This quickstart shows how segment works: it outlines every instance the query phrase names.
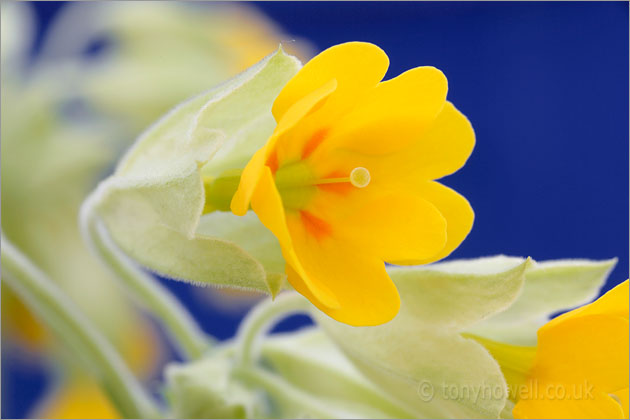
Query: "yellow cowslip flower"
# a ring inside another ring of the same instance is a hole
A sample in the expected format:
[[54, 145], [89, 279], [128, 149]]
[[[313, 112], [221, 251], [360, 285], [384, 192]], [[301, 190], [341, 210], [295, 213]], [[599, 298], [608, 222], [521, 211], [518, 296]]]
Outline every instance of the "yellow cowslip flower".
[[459, 245], [471, 229], [474, 215], [469, 203], [461, 196], [433, 180], [452, 173], [462, 167], [474, 147], [474, 133], [468, 120], [446, 100], [447, 80], [440, 71], [432, 67], [414, 68], [389, 81], [381, 82], [389, 63], [387, 55], [378, 47], [370, 43], [352, 42], [331, 47], [308, 62], [287, 84], [274, 102], [272, 111], [278, 125], [266, 145], [255, 154], [242, 172], [238, 189], [231, 202], [231, 211], [243, 216], [251, 205], [263, 224], [275, 234], [282, 248], [289, 282], [321, 310], [339, 321], [353, 325], [377, 325], [391, 320], [399, 311], [400, 299], [395, 286], [386, 272], [384, 262], [396, 264], [423, 264], [445, 257]]
[[36, 408], [32, 414], [32, 418], [51, 419], [78, 419], [82, 418], [101, 419], [118, 419], [122, 417], [97, 383], [87, 377], [81, 376], [68, 379], [59, 386], [41, 405]]
[[557, 317], [539, 329], [536, 355], [523, 389], [518, 392], [520, 398], [513, 410], [514, 418], [628, 418], [630, 412], [628, 407], [629, 371], [629, 292], [627, 280], [592, 303]]

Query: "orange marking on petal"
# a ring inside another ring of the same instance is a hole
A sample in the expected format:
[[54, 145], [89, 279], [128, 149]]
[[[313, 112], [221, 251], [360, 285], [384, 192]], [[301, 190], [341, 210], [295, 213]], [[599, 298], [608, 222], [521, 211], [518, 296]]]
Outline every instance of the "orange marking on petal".
[[326, 191], [342, 195], [346, 195], [350, 193], [355, 188], [352, 184], [348, 183], [339, 183], [337, 184], [327, 184], [317, 185], [318, 188]]
[[320, 129], [313, 134], [311, 138], [307, 141], [304, 147], [302, 154], [302, 159], [308, 158], [317, 148], [322, 143], [326, 136], [328, 131], [327, 129]]
[[266, 164], [270, 169], [273, 175], [277, 171], [279, 166], [277, 150], [274, 150], [268, 158], [267, 160], [267, 164]]
[[301, 220], [307, 232], [311, 235], [315, 237], [318, 241], [326, 237], [331, 235], [332, 230], [329, 224], [323, 220], [315, 216], [309, 212], [302, 210], [300, 212]]

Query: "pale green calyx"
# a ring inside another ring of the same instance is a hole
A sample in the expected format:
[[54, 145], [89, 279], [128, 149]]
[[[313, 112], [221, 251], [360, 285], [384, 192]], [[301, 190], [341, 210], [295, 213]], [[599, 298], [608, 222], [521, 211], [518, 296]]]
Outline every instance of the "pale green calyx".
[[[522, 379], [521, 365], [532, 359], [532, 347], [520, 347], [513, 345], [535, 346], [537, 328], [552, 314], [578, 305], [594, 298], [616, 261], [561, 260], [537, 263], [529, 259], [498, 256], [471, 260], [458, 260], [421, 267], [392, 267], [387, 270], [401, 294], [401, 311], [394, 320], [382, 326], [355, 328], [336, 322], [317, 311], [313, 312], [319, 323], [361, 372], [414, 417], [451, 418], [496, 418], [511, 417], [512, 401], [508, 384], [512, 387]], [[510, 343], [525, 356], [518, 366], [507, 364], [502, 351], [510, 345], [501, 343]]]
[[287, 81], [298, 71], [301, 65], [297, 59], [284, 53], [281, 49], [233, 79], [176, 107], [146, 131], [124, 157], [113, 175], [104, 181], [86, 203], [83, 214], [97, 214], [105, 223], [114, 241], [130, 256], [153, 271], [169, 277], [197, 283], [253, 289], [275, 295], [284, 283], [284, 264], [277, 241], [255, 216], [240, 218], [226, 212], [214, 211], [204, 215], [204, 206], [212, 206], [212, 195], [207, 201], [204, 180], [216, 178], [227, 171], [242, 169], [253, 153], [265, 143], [276, 125], [270, 110], [273, 101]]

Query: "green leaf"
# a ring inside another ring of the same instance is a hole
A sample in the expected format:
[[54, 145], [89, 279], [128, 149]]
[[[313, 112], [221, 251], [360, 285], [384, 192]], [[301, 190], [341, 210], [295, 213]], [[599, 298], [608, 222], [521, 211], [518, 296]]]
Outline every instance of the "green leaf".
[[568, 310], [592, 301], [598, 294], [599, 290], [605, 282], [616, 263], [616, 259], [597, 261], [574, 259], [576, 260], [555, 260], [536, 263], [527, 272], [524, 286], [522, 292], [516, 301], [504, 312], [472, 328], [471, 332], [494, 340], [517, 345], [535, 345], [538, 328], [548, 321], [549, 317], [556, 312]]
[[[284, 275], [279, 263], [280, 253], [274, 238], [254, 217], [240, 218], [230, 215], [210, 215], [201, 217], [205, 199], [202, 176], [212, 174], [224, 166], [244, 165], [249, 157], [268, 140], [275, 125], [270, 109], [273, 101], [285, 84], [301, 68], [298, 60], [279, 50], [245, 72], [214, 89], [176, 107], [142, 135], [120, 163], [113, 176], [104, 181], [92, 197], [92, 205], [105, 222], [114, 240], [129, 255], [150, 269], [168, 277], [199, 283], [247, 288], [274, 294], [283, 283]], [[243, 235], [244, 228], [257, 232], [257, 237]], [[225, 226], [212, 226], [216, 222]]]
[[482, 418], [498, 418], [506, 403], [507, 386], [498, 364], [481, 344], [461, 336], [464, 329], [509, 307], [516, 299], [522, 287], [526, 270], [531, 262], [503, 257], [495, 257], [410, 268], [390, 268], [389, 271], [401, 294], [401, 310], [395, 319], [381, 326], [356, 328], [339, 323], [319, 313], [315, 314], [319, 322], [362, 373], [398, 402], [401, 408], [418, 417], [452, 418], [457, 417]]

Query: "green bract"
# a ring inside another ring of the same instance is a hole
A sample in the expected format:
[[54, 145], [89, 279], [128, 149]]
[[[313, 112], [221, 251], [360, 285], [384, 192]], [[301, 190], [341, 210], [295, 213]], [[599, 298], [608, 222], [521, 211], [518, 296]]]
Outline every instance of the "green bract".
[[574, 259], [546, 261], [533, 264], [526, 274], [526, 280], [522, 291], [519, 296], [507, 310], [476, 325], [471, 329], [471, 333], [502, 342], [519, 345], [535, 345], [538, 328], [548, 321], [551, 316], [558, 312], [568, 310], [587, 303], [597, 297], [599, 290], [616, 264], [617, 259], [598, 261]]
[[392, 268], [388, 270], [401, 295], [401, 310], [394, 320], [381, 326], [361, 328], [353, 328], [319, 315], [318, 321], [363, 373], [398, 401], [400, 405], [417, 417], [458, 418], [497, 418], [506, 404], [507, 386], [498, 364], [481, 344], [461, 336], [465, 329], [509, 307], [521, 290], [529, 261], [509, 261], [493, 258], [461, 262], [451, 267], [447, 264], [438, 264], [421, 268]]
[[276, 240], [259, 222], [254, 214], [244, 218], [218, 212], [202, 215], [205, 199], [203, 177], [216, 177], [225, 170], [242, 168], [253, 153], [265, 143], [275, 127], [270, 107], [281, 89], [300, 68], [300, 62], [280, 49], [233, 79], [176, 107], [142, 135], [123, 159], [113, 175], [102, 183], [86, 205], [86, 211], [101, 217], [115, 242], [129, 255], [152, 270], [169, 277], [198, 283], [231, 286], [259, 290], [275, 295], [284, 282], [284, 268], [281, 253]]

